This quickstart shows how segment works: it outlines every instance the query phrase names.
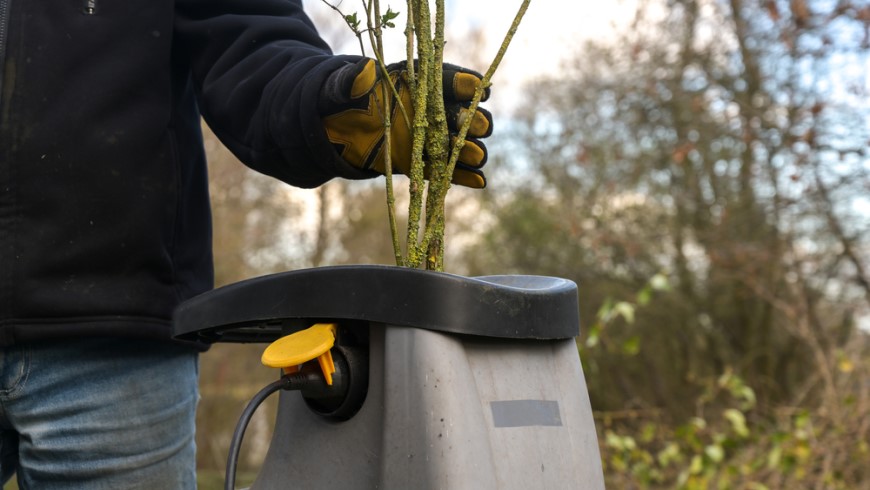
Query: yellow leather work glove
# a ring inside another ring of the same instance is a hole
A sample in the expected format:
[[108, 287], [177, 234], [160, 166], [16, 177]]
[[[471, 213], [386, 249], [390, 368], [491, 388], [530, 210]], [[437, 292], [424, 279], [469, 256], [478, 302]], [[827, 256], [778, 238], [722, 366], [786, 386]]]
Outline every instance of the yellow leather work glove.
[[[344, 66], [329, 76], [321, 90], [318, 106], [328, 138], [344, 160], [355, 167], [385, 173], [383, 117], [376, 103], [376, 94], [384, 94], [384, 81], [374, 59], [363, 59], [358, 62]], [[489, 136], [492, 131], [492, 115], [479, 107], [475, 114], [452, 178], [454, 184], [475, 188], [485, 188], [486, 180], [481, 168], [487, 161], [487, 149], [479, 139]], [[479, 73], [449, 64], [443, 64], [444, 94], [449, 132], [455, 134], [469, 112], [467, 108], [482, 77]], [[403, 113], [393, 100], [391, 119], [391, 161], [393, 172], [407, 175], [410, 171], [412, 151], [411, 131]], [[414, 107], [406, 80], [406, 62], [387, 66], [391, 82], [395, 84], [409, 119], [413, 121]], [[490, 96], [487, 88], [482, 100]]]

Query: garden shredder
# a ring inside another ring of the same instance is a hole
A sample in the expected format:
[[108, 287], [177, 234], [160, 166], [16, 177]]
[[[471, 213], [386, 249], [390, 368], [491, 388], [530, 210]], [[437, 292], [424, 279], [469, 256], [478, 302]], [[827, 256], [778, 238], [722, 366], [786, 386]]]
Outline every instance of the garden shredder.
[[[282, 369], [273, 389], [260, 392], [280, 391], [277, 418], [269, 449], [252, 489], [603, 489], [604, 483], [595, 427], [575, 339], [579, 332], [578, 290], [574, 282], [558, 278], [522, 275], [471, 277], [399, 267], [366, 265], [314, 268], [268, 275], [225, 286], [187, 301], [176, 310], [174, 332], [177, 338], [210, 342], [265, 342], [264, 363]], [[245, 421], [235, 433], [240, 441]], [[259, 401], [246, 410], [248, 417]]]

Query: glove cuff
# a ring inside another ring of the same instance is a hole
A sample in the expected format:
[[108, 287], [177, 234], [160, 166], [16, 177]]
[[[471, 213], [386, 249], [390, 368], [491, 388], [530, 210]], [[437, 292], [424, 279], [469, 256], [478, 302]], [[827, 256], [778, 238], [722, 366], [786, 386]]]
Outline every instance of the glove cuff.
[[346, 66], [356, 64], [362, 57], [347, 55], [341, 55], [324, 58], [309, 68], [307, 76], [299, 83], [277, 83], [274, 88], [278, 89], [271, 99], [284, 102], [272, 106], [270, 112], [270, 131], [278, 145], [286, 163], [284, 174], [279, 179], [300, 187], [315, 187], [335, 177], [357, 180], [375, 177], [378, 173], [357, 169], [346, 162], [336, 153], [325, 132], [322, 118], [318, 110], [318, 100], [325, 82], [336, 71]]

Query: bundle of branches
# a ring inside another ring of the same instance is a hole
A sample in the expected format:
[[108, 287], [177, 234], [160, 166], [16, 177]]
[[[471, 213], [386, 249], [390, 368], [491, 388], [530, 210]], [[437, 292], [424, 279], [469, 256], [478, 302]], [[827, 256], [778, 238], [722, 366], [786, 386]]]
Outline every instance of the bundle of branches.
[[[403, 114], [410, 114], [409, 108], [401, 106], [403, 100], [397, 95], [380, 97], [379, 106], [385, 128], [385, 156], [387, 204], [394, 251], [397, 265], [418, 268], [424, 265], [427, 269], [442, 271], [444, 264], [445, 200], [460, 152], [474, 117], [465, 117], [458, 131], [452, 138], [449, 133], [443, 93], [443, 59], [445, 40], [445, 0], [435, 0], [434, 17], [428, 0], [407, 0], [406, 26], [405, 30], [407, 62], [407, 83], [412, 94], [413, 118], [403, 117], [408, 122], [413, 141], [409, 179], [409, 200], [407, 235], [407, 250], [403, 253], [400, 241], [395, 209], [395, 193], [392, 172], [390, 131], [391, 125], [392, 103], [398, 103]], [[358, 14], [346, 14], [327, 0], [322, 1], [340, 13], [359, 40], [364, 55], [364, 37], [369, 42], [383, 77], [389, 79], [388, 69], [384, 59], [383, 29], [396, 26], [393, 21], [400, 15], [389, 8], [383, 13], [379, 0], [362, 0], [366, 23], [364, 28]], [[528, 7], [530, 0], [523, 1], [494, 59], [485, 73], [468, 108], [470, 115], [474, 113], [505, 53]]]

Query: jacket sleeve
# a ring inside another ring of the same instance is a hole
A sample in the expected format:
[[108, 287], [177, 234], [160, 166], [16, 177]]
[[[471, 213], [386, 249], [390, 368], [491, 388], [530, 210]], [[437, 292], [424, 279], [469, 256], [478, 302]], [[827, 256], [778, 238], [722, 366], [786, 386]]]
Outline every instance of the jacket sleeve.
[[185, 62], [189, 65], [201, 114], [214, 132], [240, 160], [254, 169], [298, 187], [314, 187], [334, 177], [356, 179], [372, 177], [376, 174], [352, 167], [340, 158], [328, 140], [317, 110], [319, 91], [327, 76], [343, 65], [357, 61], [359, 56], [335, 56], [303, 10], [301, 0], [177, 0], [175, 16], [176, 56], [184, 56], [187, 60], [175, 60], [176, 65]]

